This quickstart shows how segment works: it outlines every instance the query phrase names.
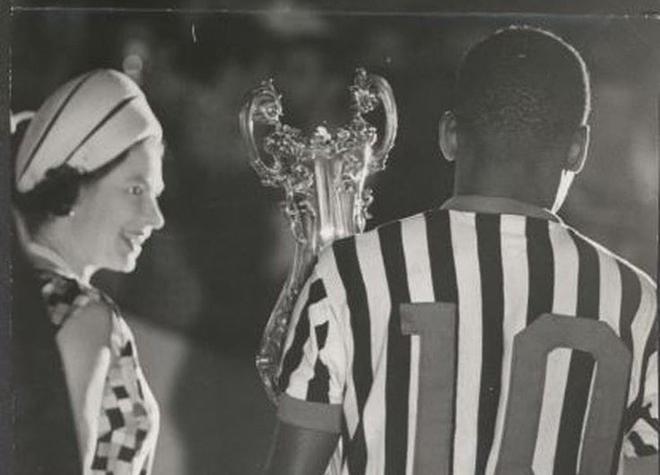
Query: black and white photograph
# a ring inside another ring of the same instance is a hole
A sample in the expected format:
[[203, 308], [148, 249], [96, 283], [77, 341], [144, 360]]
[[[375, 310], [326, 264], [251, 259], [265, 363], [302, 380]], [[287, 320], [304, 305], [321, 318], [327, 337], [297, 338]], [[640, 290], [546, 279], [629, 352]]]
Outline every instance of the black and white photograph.
[[8, 475], [195, 475], [218, 474], [384, 475], [651, 474], [658, 473], [658, 195], [660, 138], [660, 14], [467, 12], [434, 10], [314, 8], [312, 3], [292, 0], [258, 8], [119, 8], [15, 7], [9, 17], [7, 194], [11, 307], [0, 315], [10, 329], [10, 398], [3, 411]]

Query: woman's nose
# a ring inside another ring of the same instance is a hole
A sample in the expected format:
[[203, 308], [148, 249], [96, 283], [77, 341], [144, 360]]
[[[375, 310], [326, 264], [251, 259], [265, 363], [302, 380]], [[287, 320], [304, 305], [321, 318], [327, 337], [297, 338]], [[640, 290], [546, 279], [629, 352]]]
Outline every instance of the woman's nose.
[[165, 225], [165, 220], [157, 200], [155, 198], [150, 200], [150, 204], [148, 206], [148, 224], [155, 230], [161, 229]]

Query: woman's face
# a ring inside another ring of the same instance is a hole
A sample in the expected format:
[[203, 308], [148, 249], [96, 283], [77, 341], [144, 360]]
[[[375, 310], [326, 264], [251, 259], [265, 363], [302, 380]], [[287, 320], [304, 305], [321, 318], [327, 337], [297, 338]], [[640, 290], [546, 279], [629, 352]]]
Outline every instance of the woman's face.
[[106, 175], [93, 183], [83, 186], [73, 211], [72, 222], [73, 241], [76, 245], [77, 260], [84, 266], [90, 266], [97, 269], [107, 269], [123, 272], [130, 272], [134, 269], [143, 244], [149, 237], [152, 231], [163, 227], [164, 221], [157, 200], [164, 188], [162, 176], [162, 145], [155, 140], [147, 140], [135, 145], [129, 152], [126, 158]]

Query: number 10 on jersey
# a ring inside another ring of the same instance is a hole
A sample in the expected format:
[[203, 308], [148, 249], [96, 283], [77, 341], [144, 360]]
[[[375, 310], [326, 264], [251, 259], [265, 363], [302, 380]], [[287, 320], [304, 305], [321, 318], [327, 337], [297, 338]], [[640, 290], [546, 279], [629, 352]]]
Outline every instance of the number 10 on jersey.
[[[545, 384], [547, 355], [554, 349], [565, 348], [590, 353], [596, 364], [596, 371], [583, 438], [579, 469], [580, 475], [602, 474], [605, 467], [611, 466], [615, 457], [630, 375], [631, 353], [606, 323], [591, 319], [551, 314], [543, 314], [514, 337], [510, 381], [505, 382], [509, 387], [501, 446], [495, 470], [496, 475], [533, 475], [532, 466]], [[414, 473], [428, 473], [449, 474], [452, 470], [449, 464], [453, 442], [453, 418], [458, 351], [457, 331], [458, 317], [456, 305], [451, 302], [401, 304], [401, 329], [403, 334], [419, 336], [418, 389]]]

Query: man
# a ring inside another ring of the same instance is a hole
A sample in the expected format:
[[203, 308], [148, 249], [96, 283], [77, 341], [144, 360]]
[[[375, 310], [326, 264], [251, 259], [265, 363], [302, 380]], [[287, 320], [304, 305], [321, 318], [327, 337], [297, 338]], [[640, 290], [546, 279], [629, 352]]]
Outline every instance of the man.
[[460, 66], [453, 110], [445, 113], [440, 122], [440, 145], [445, 158], [456, 161], [455, 196], [442, 207], [382, 226], [376, 230], [338, 242], [323, 252], [296, 305], [279, 380], [284, 391], [278, 406], [279, 421], [269, 467], [270, 473], [322, 474], [339, 441], [334, 463], [345, 474], [547, 474], [620, 474], [624, 456], [652, 456], [657, 464], [658, 434], [656, 290], [651, 278], [562, 223], [554, 213], [561, 207], [574, 175], [582, 169], [588, 147], [589, 78], [579, 52], [551, 33], [526, 27], [512, 27], [498, 31], [471, 49]]

